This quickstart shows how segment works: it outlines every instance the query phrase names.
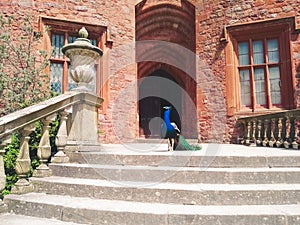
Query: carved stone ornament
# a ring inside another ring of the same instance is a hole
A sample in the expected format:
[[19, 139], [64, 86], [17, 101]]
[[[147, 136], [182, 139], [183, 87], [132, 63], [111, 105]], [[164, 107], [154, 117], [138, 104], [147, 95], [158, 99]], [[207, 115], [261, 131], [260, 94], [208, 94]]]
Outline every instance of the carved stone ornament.
[[88, 33], [84, 27], [79, 31], [80, 38], [77, 38], [74, 43], [66, 45], [62, 48], [62, 52], [69, 58], [71, 63], [69, 72], [72, 79], [76, 82], [78, 87], [74, 90], [88, 90], [88, 85], [95, 77], [96, 73], [95, 66], [96, 62], [100, 57], [103, 53], [101, 49], [91, 44], [90, 40], [87, 39]]

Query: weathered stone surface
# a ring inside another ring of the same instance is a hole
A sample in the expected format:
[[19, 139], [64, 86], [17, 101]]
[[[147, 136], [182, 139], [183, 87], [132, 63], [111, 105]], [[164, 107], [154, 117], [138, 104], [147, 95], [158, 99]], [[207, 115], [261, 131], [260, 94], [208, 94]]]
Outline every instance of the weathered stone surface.
[[1, 198], [0, 203], [0, 216], [3, 212], [4, 213], [8, 212], [7, 204], [5, 204], [2, 200]]
[[203, 168], [181, 167], [175, 167], [161, 166], [157, 167], [149, 166], [133, 166], [111, 165], [74, 164], [53, 164], [49, 166], [55, 176], [60, 176], [58, 175], [73, 177], [84, 178], [89, 177], [93, 179], [102, 179], [122, 181], [133, 181], [160, 182], [167, 182], [165, 181], [173, 182], [196, 183], [224, 183], [235, 184], [239, 183], [244, 184], [267, 183], [300, 183], [300, 178], [299, 176], [300, 168]]
[[72, 124], [69, 133], [67, 142], [67, 146], [65, 147], [65, 151], [72, 150], [72, 146], [76, 147], [77, 146], [83, 146], [89, 143], [96, 144], [98, 143], [97, 114], [97, 106], [98, 108], [103, 100], [95, 96], [90, 95], [91, 99], [87, 99], [87, 101], [83, 104], [79, 104], [73, 105], [72, 112]]
[[55, 154], [56, 155], [51, 158], [51, 163], [65, 163], [69, 162], [69, 157], [65, 155], [66, 154], [62, 151], [59, 151], [59, 152]]
[[[64, 222], [59, 220], [51, 219], [40, 218], [34, 217], [26, 216], [11, 214], [5, 213], [7, 214], [0, 214], [0, 220], [3, 225], [17, 225], [21, 224], [40, 225], [42, 224], [47, 225], [80, 225], [70, 222]], [[85, 224], [80, 224], [83, 225]]]
[[178, 224], [182, 225], [197, 224], [206, 224], [213, 225], [217, 223], [222, 225], [235, 224], [246, 224], [250, 221], [255, 224], [271, 225], [276, 224], [291, 224], [287, 222], [297, 219], [300, 213], [300, 208], [296, 205], [274, 205], [270, 206], [260, 205], [247, 206], [243, 205], [237, 206], [203, 206], [187, 205], [148, 203], [103, 200], [78, 197], [74, 198], [67, 196], [50, 195], [34, 193], [21, 196], [11, 195], [6, 200], [10, 205], [16, 207], [10, 208], [15, 213], [20, 214], [24, 214], [29, 216], [38, 215], [48, 218], [54, 218], [66, 221], [76, 221], [80, 223], [105, 224], [155, 224]]
[[[33, 193], [6, 196], [4, 201], [8, 206], [9, 212], [36, 217], [53, 218], [63, 221], [88, 224], [173, 224], [184, 225], [197, 224], [214, 225], [243, 224], [284, 225], [297, 224], [300, 217], [299, 199], [300, 187], [300, 168], [298, 164], [286, 166], [291, 162], [295, 164], [292, 159], [299, 156], [300, 152], [287, 150], [272, 152], [268, 149], [241, 146], [225, 145], [220, 151], [213, 152], [215, 145], [209, 146], [204, 144], [202, 150], [198, 152], [167, 152], [167, 144], [128, 144], [126, 148], [119, 145], [100, 145], [87, 147], [91, 152], [69, 153], [72, 160], [79, 159], [78, 163], [55, 164], [51, 163], [50, 166], [56, 176], [41, 178], [31, 178], [31, 182], [34, 186]], [[195, 163], [204, 157], [212, 157], [219, 163], [212, 163], [205, 168], [197, 167]], [[88, 155], [90, 161], [94, 155], [95, 160], [89, 164], [82, 160]], [[270, 162], [278, 167], [270, 168]], [[142, 148], [137, 152], [137, 146]], [[278, 157], [282, 157], [282, 163]]]
[[34, 169], [33, 176], [36, 177], [48, 177], [52, 175], [52, 173], [51, 169], [48, 169], [50, 168], [46, 165], [41, 164], [35, 171]]
[[288, 204], [297, 204], [300, 200], [299, 194], [300, 188], [300, 184], [252, 184], [248, 185], [234, 184], [204, 184], [164, 183], [160, 183], [133, 181], [114, 181], [72, 178], [62, 177], [54, 177], [46, 179], [36, 178], [32, 178], [31, 180], [35, 188], [34, 192], [45, 192], [49, 194], [79, 197], [83, 196], [93, 198], [140, 202], [147, 202], [173, 204], [196, 205], [257, 205]]
[[182, 166], [197, 167], [201, 168], [210, 167], [218, 168], [227, 167], [295, 167], [300, 166], [300, 156], [289, 157], [287, 156], [214, 156], [195, 154], [194, 153], [190, 154], [174, 153], [173, 155], [160, 153], [156, 155], [140, 154], [125, 155], [121, 153], [109, 154], [104, 153], [106, 152], [88, 152], [88, 150], [85, 154], [79, 153], [75, 153], [69, 154], [71, 162], [76, 162], [90, 164], [111, 164], [128, 165], [169, 166], [179, 167]]

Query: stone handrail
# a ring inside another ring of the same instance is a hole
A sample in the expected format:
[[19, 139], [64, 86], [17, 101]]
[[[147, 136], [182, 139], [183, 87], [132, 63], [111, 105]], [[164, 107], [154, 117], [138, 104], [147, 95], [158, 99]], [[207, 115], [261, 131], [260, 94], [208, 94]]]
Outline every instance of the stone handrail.
[[[47, 165], [47, 163], [51, 155], [50, 137], [49, 133], [50, 125], [59, 115], [60, 119], [60, 125], [55, 142], [59, 151], [52, 157], [51, 162], [68, 162], [68, 158], [64, 151], [68, 145], [69, 141], [74, 148], [74, 143], [80, 145], [82, 142], [87, 143], [96, 144], [98, 139], [97, 132], [97, 109], [104, 100], [88, 92], [81, 92], [71, 91], [53, 98], [2, 117], [0, 119], [0, 191], [4, 189], [5, 185], [5, 177], [3, 157], [5, 150], [5, 146], [10, 143], [11, 135], [19, 130], [21, 136], [19, 154], [16, 161], [15, 169], [19, 179], [12, 191], [14, 193], [22, 193], [31, 191], [32, 187], [27, 178], [31, 163], [29, 155], [29, 141], [31, 132], [35, 130], [35, 122], [41, 121], [43, 126], [42, 133], [37, 153], [40, 160], [41, 164], [36, 170], [33, 175], [42, 177], [51, 175], [51, 171]], [[93, 134], [87, 136], [80, 132], [82, 125], [87, 126]]]
[[300, 137], [299, 133], [300, 129], [300, 112], [299, 108], [294, 110], [289, 110], [273, 113], [261, 115], [244, 117], [238, 119], [238, 123], [242, 124], [243, 130], [243, 136], [241, 139], [241, 143], [247, 145], [252, 145], [268, 147], [279, 147], [298, 149], [300, 141]]

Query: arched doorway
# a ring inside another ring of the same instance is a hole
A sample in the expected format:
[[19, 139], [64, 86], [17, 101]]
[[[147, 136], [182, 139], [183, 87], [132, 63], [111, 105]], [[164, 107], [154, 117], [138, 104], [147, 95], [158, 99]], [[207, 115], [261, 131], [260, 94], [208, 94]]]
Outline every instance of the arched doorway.
[[135, 6], [136, 24], [136, 52], [137, 72], [139, 104], [138, 106], [140, 134], [141, 137], [155, 138], [160, 137], [160, 129], [162, 114], [162, 107], [167, 104], [173, 106], [172, 120], [180, 127], [183, 135], [187, 138], [198, 138], [198, 131], [197, 127], [198, 119], [196, 89], [197, 91], [196, 72], [196, 53], [195, 55], [196, 43], [195, 6], [188, 0], [184, 0], [171, 2], [159, 1], [156, 2], [144, 0], [139, 3]]
[[141, 80], [139, 87], [139, 118], [140, 136], [147, 138], [161, 138], [161, 128], [163, 116], [163, 106], [172, 106], [173, 108], [171, 115], [171, 121], [175, 122], [181, 130], [182, 112], [182, 89], [176, 80], [170, 75], [163, 70], [157, 70]]

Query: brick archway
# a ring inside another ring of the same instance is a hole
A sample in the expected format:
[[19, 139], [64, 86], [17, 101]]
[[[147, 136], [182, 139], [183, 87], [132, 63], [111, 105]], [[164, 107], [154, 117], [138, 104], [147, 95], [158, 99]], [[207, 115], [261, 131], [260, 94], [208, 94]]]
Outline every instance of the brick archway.
[[[182, 0], [179, 4], [175, 3], [169, 4], [156, 2], [148, 4], [145, 0], [136, 5], [136, 59], [138, 63], [137, 68], [137, 79], [141, 79], [150, 75], [156, 71], [161, 70], [170, 76], [180, 86], [181, 90], [180, 101], [181, 105], [177, 110], [180, 115], [182, 130], [183, 134], [188, 138], [198, 138], [197, 124], [196, 93], [195, 66], [196, 68], [195, 45], [195, 7], [186, 0]], [[159, 105], [164, 104], [169, 99], [161, 99]], [[139, 113], [144, 112], [143, 105], [139, 105]], [[188, 56], [185, 52], [189, 52]]]

